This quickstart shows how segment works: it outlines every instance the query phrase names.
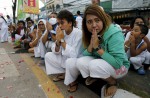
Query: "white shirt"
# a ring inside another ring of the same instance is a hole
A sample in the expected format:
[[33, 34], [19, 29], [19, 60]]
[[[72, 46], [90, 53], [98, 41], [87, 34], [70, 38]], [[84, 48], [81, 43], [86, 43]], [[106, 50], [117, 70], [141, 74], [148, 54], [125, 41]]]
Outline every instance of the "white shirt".
[[52, 51], [58, 54], [61, 53], [62, 53], [62, 55], [66, 58], [74, 58], [79, 57], [82, 51], [82, 31], [81, 30], [77, 28], [73, 28], [73, 30], [68, 36], [65, 32], [65, 36], [64, 39], [66, 43], [66, 47], [65, 50], [62, 46], [59, 51], [60, 52], [55, 52], [55, 47], [52, 47]]
[[77, 16], [76, 19], [77, 25], [77, 29], [78, 27], [81, 31], [82, 27], [82, 17], [81, 16]]

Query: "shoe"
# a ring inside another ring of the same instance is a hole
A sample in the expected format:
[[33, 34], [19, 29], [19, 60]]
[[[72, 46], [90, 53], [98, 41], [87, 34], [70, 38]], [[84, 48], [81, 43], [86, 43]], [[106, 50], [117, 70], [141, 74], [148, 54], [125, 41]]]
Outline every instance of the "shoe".
[[57, 75], [57, 76], [53, 78], [53, 81], [56, 82], [63, 80], [64, 80], [64, 75], [62, 74], [61, 74]]
[[45, 65], [45, 61], [44, 60], [40, 60], [40, 62], [36, 65], [40, 66], [43, 65], [44, 66]]
[[69, 85], [68, 92], [72, 93], [76, 91], [77, 91], [78, 87], [78, 82], [76, 81], [70, 84]]
[[139, 75], [145, 75], [145, 71], [143, 67], [141, 67], [137, 70]]
[[[117, 82], [114, 84], [107, 84], [102, 87], [101, 92], [101, 98], [113, 98], [117, 91], [118, 87], [118, 83]], [[108, 91], [108, 89], [111, 87], [113, 87], [113, 91], [114, 90], [112, 95], [108, 96], [106, 95]]]
[[95, 78], [88, 77], [85, 82], [86, 85], [90, 85], [97, 81], [97, 79]]

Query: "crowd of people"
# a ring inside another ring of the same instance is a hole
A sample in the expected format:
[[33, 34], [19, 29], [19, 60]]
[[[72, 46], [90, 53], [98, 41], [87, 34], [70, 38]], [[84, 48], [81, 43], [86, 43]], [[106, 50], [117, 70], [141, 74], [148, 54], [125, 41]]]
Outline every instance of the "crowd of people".
[[142, 75], [146, 74], [144, 68], [144, 64], [149, 65], [150, 63], [150, 37], [148, 31], [148, 28], [145, 21], [143, 17], [139, 16], [132, 21], [130, 26], [131, 30], [125, 37], [122, 31], [117, 24], [112, 23], [111, 17], [107, 14], [105, 12], [102, 7], [101, 7], [96, 4], [94, 4], [96, 0], [92, 0], [93, 4], [87, 7], [84, 13], [82, 18], [80, 15], [80, 11], [77, 12], [78, 16], [75, 21], [73, 14], [67, 10], [62, 10], [58, 13], [52, 12], [49, 17], [50, 18], [47, 22], [45, 19], [40, 19], [36, 25], [30, 17], [23, 21], [22, 20], [18, 21], [17, 25], [13, 25], [11, 22], [7, 27], [7, 21], [0, 15], [0, 41], [3, 42], [7, 41], [8, 36], [8, 32], [10, 33], [15, 46], [14, 48], [20, 48], [28, 50], [29, 53], [34, 53], [34, 57], [40, 57], [41, 59], [39, 65], [45, 65], [47, 75], [56, 74], [52, 81], [56, 82], [64, 80], [64, 84], [68, 85], [68, 92], [75, 92], [78, 87], [78, 82], [77, 77], [81, 74], [83, 78], [86, 78], [85, 84], [90, 85], [99, 79], [101, 79], [107, 82], [104, 88], [104, 96], [113, 96], [117, 89], [118, 84], [116, 79], [121, 78], [127, 74], [131, 64], [139, 74]]

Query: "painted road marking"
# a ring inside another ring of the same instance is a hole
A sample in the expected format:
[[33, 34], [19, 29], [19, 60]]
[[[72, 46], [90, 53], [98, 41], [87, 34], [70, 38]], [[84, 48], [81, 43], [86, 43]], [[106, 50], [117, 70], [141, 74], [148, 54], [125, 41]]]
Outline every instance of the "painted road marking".
[[6, 52], [4, 48], [0, 48], [0, 53], [5, 53], [2, 55], [0, 55], [0, 73], [4, 73], [2, 74], [0, 74], [0, 77], [8, 77], [15, 76], [19, 76], [19, 72], [18, 72], [16, 67], [15, 66], [15, 65]]
[[25, 62], [31, 69], [37, 78], [39, 82], [40, 85], [38, 86], [41, 86], [46, 94], [48, 98], [64, 98], [63, 94], [61, 92], [57, 86], [53, 83], [43, 70], [37, 65], [35, 63], [30, 57], [25, 54], [20, 54], [23, 59]]

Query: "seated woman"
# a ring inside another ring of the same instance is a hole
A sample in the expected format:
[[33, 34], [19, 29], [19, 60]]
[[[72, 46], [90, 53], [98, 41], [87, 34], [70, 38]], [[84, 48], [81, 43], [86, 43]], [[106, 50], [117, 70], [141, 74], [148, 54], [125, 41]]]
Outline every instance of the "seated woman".
[[[92, 5], [88, 7], [87, 7], [84, 13], [84, 15], [82, 25], [83, 35], [82, 39], [85, 50], [83, 53], [84, 57], [77, 58], [75, 64], [71, 63], [69, 60], [70, 64], [66, 64], [66, 70], [70, 70], [66, 72], [66, 74], [70, 74], [69, 77], [65, 77], [66, 81], [65, 84], [69, 84], [70, 81], [70, 91], [76, 90], [77, 89], [76, 80], [77, 76], [74, 75], [79, 75], [76, 73], [80, 72], [83, 77], [83, 78], [87, 78], [86, 81], [87, 86], [91, 84], [95, 81], [96, 77], [97, 79], [101, 79], [107, 82], [107, 84], [104, 89], [104, 97], [113, 96], [117, 90], [117, 79], [122, 77], [126, 75], [128, 71], [130, 65], [125, 52], [124, 47], [124, 36], [120, 29], [118, 29], [118, 27], [113, 24], [112, 24], [110, 19], [100, 7], [96, 5]], [[68, 83], [69, 78], [70, 80]]]

